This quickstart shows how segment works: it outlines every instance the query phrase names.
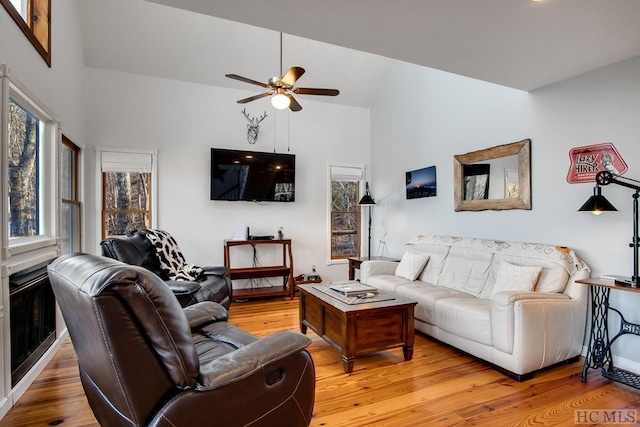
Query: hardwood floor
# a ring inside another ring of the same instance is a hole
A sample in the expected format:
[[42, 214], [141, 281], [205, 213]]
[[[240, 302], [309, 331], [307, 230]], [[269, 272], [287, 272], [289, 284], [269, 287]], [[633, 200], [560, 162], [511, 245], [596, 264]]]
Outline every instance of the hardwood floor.
[[[309, 348], [316, 367], [316, 396], [312, 426], [359, 426], [368, 425], [391, 426], [466, 426], [471, 425], [516, 426], [542, 425], [573, 426], [575, 410], [635, 410], [640, 407], [640, 391], [603, 379], [598, 371], [590, 370], [588, 384], [580, 382], [582, 362], [558, 367], [536, 374], [532, 380], [519, 383], [501, 374], [479, 361], [418, 333], [416, 335], [413, 361], [405, 362], [400, 348], [358, 358], [351, 374], [344, 373], [338, 352], [309, 330], [308, 335], [313, 341]], [[79, 380], [75, 355], [68, 340], [36, 381], [0, 422], [0, 426], [93, 426], [97, 424], [87, 403]], [[298, 300], [275, 299], [231, 304], [231, 323], [260, 336], [284, 329], [298, 330]]]

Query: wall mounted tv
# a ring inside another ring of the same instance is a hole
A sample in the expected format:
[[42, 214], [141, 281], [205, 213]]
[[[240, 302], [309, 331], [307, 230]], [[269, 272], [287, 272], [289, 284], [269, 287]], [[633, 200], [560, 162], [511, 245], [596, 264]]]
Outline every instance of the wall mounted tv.
[[432, 197], [437, 195], [436, 172], [436, 167], [433, 166], [428, 167], [412, 171], [406, 172], [406, 199], [412, 199], [426, 197]]
[[211, 148], [211, 179], [210, 196], [211, 200], [244, 201], [262, 201], [293, 202], [295, 198], [295, 155], [237, 150]]

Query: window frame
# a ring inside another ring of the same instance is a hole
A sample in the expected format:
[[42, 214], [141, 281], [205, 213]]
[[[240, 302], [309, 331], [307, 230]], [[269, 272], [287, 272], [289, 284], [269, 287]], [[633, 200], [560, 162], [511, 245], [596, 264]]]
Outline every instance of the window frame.
[[[72, 199], [67, 199], [63, 197], [62, 191], [60, 191], [60, 201], [61, 205], [69, 204], [76, 207], [78, 213], [77, 232], [77, 250], [81, 251], [83, 247], [82, 229], [83, 219], [82, 204], [80, 196], [81, 148], [63, 134], [61, 138], [61, 151], [64, 146], [71, 150], [73, 158], [72, 165]], [[62, 226], [60, 226], [60, 236], [62, 240]], [[59, 163], [61, 166], [62, 160], [62, 155], [61, 153]], [[60, 183], [62, 186], [62, 179], [60, 176]], [[62, 220], [62, 212], [60, 215], [60, 220]], [[60, 168], [60, 172], [62, 175], [62, 168]], [[62, 249], [62, 241], [61, 243], [61, 251]]]
[[[46, 63], [49, 68], [51, 68], [51, 0], [25, 0], [27, 3], [27, 14], [29, 18], [27, 22], [13, 5], [10, 0], [0, 0], [0, 4], [2, 4], [8, 13], [34, 47]], [[46, 15], [46, 19], [33, 20], [33, 11], [42, 7], [45, 7], [40, 14]], [[41, 37], [46, 41], [46, 46], [42, 43]], [[38, 33], [44, 34], [39, 38]]]
[[[328, 233], [327, 250], [327, 265], [347, 263], [349, 258], [359, 258], [362, 252], [362, 210], [359, 206], [355, 212], [358, 223], [356, 232], [358, 244], [356, 254], [352, 255], [337, 257], [333, 257], [333, 224], [332, 220], [335, 213], [352, 213], [352, 211], [341, 212], [337, 212], [332, 211], [332, 181], [352, 181], [358, 183], [358, 201], [361, 196], [362, 192], [365, 174], [365, 168], [364, 164], [355, 165], [351, 164], [345, 164], [327, 163], [327, 229]], [[344, 174], [343, 179], [334, 179], [334, 176], [339, 178], [342, 171]], [[337, 171], [335, 174], [332, 170]]]
[[20, 237], [9, 239], [9, 226], [8, 185], [2, 185], [2, 198], [0, 202], [0, 216], [2, 220], [2, 259], [39, 249], [57, 246], [57, 238], [58, 228], [57, 224], [59, 208], [57, 194], [58, 196], [57, 156], [57, 149], [60, 138], [60, 123], [55, 114], [50, 110], [18, 80], [12, 76], [7, 65], [1, 64], [0, 69], [0, 144], [2, 152], [1, 169], [3, 176], [8, 176], [8, 131], [9, 125], [8, 108], [9, 98], [12, 98], [21, 105], [26, 108], [43, 122], [40, 161], [39, 189], [40, 195], [39, 211], [41, 232], [38, 236]]
[[[100, 197], [96, 197], [96, 241], [99, 242], [105, 238], [104, 217], [105, 207], [104, 175], [102, 168], [102, 162], [103, 153], [120, 154], [129, 154], [131, 158], [137, 155], [148, 155], [151, 159], [151, 164], [149, 190], [151, 201], [150, 206], [150, 224], [151, 228], [157, 228], [157, 216], [158, 218], [157, 202], [158, 198], [157, 193], [157, 160], [158, 150], [103, 147], [96, 147], [96, 194]], [[132, 170], [127, 172], [140, 172], [140, 170]]]

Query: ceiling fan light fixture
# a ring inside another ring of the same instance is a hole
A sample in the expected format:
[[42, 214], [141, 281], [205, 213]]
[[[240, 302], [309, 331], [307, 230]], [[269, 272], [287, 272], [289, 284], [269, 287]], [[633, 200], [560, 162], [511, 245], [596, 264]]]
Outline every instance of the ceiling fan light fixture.
[[278, 89], [277, 93], [272, 96], [271, 99], [271, 103], [274, 108], [281, 110], [288, 108], [290, 105], [290, 98], [285, 95], [283, 90], [282, 89]]

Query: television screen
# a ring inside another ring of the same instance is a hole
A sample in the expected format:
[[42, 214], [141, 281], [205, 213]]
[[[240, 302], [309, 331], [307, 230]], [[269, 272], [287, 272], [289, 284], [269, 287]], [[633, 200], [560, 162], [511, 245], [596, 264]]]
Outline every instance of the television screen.
[[421, 169], [406, 172], [406, 198], [411, 199], [435, 196], [437, 195], [436, 176], [436, 166], [432, 166]]
[[245, 201], [264, 201], [293, 202], [295, 198], [295, 155], [225, 149], [211, 148], [211, 189], [210, 196], [211, 200]]

